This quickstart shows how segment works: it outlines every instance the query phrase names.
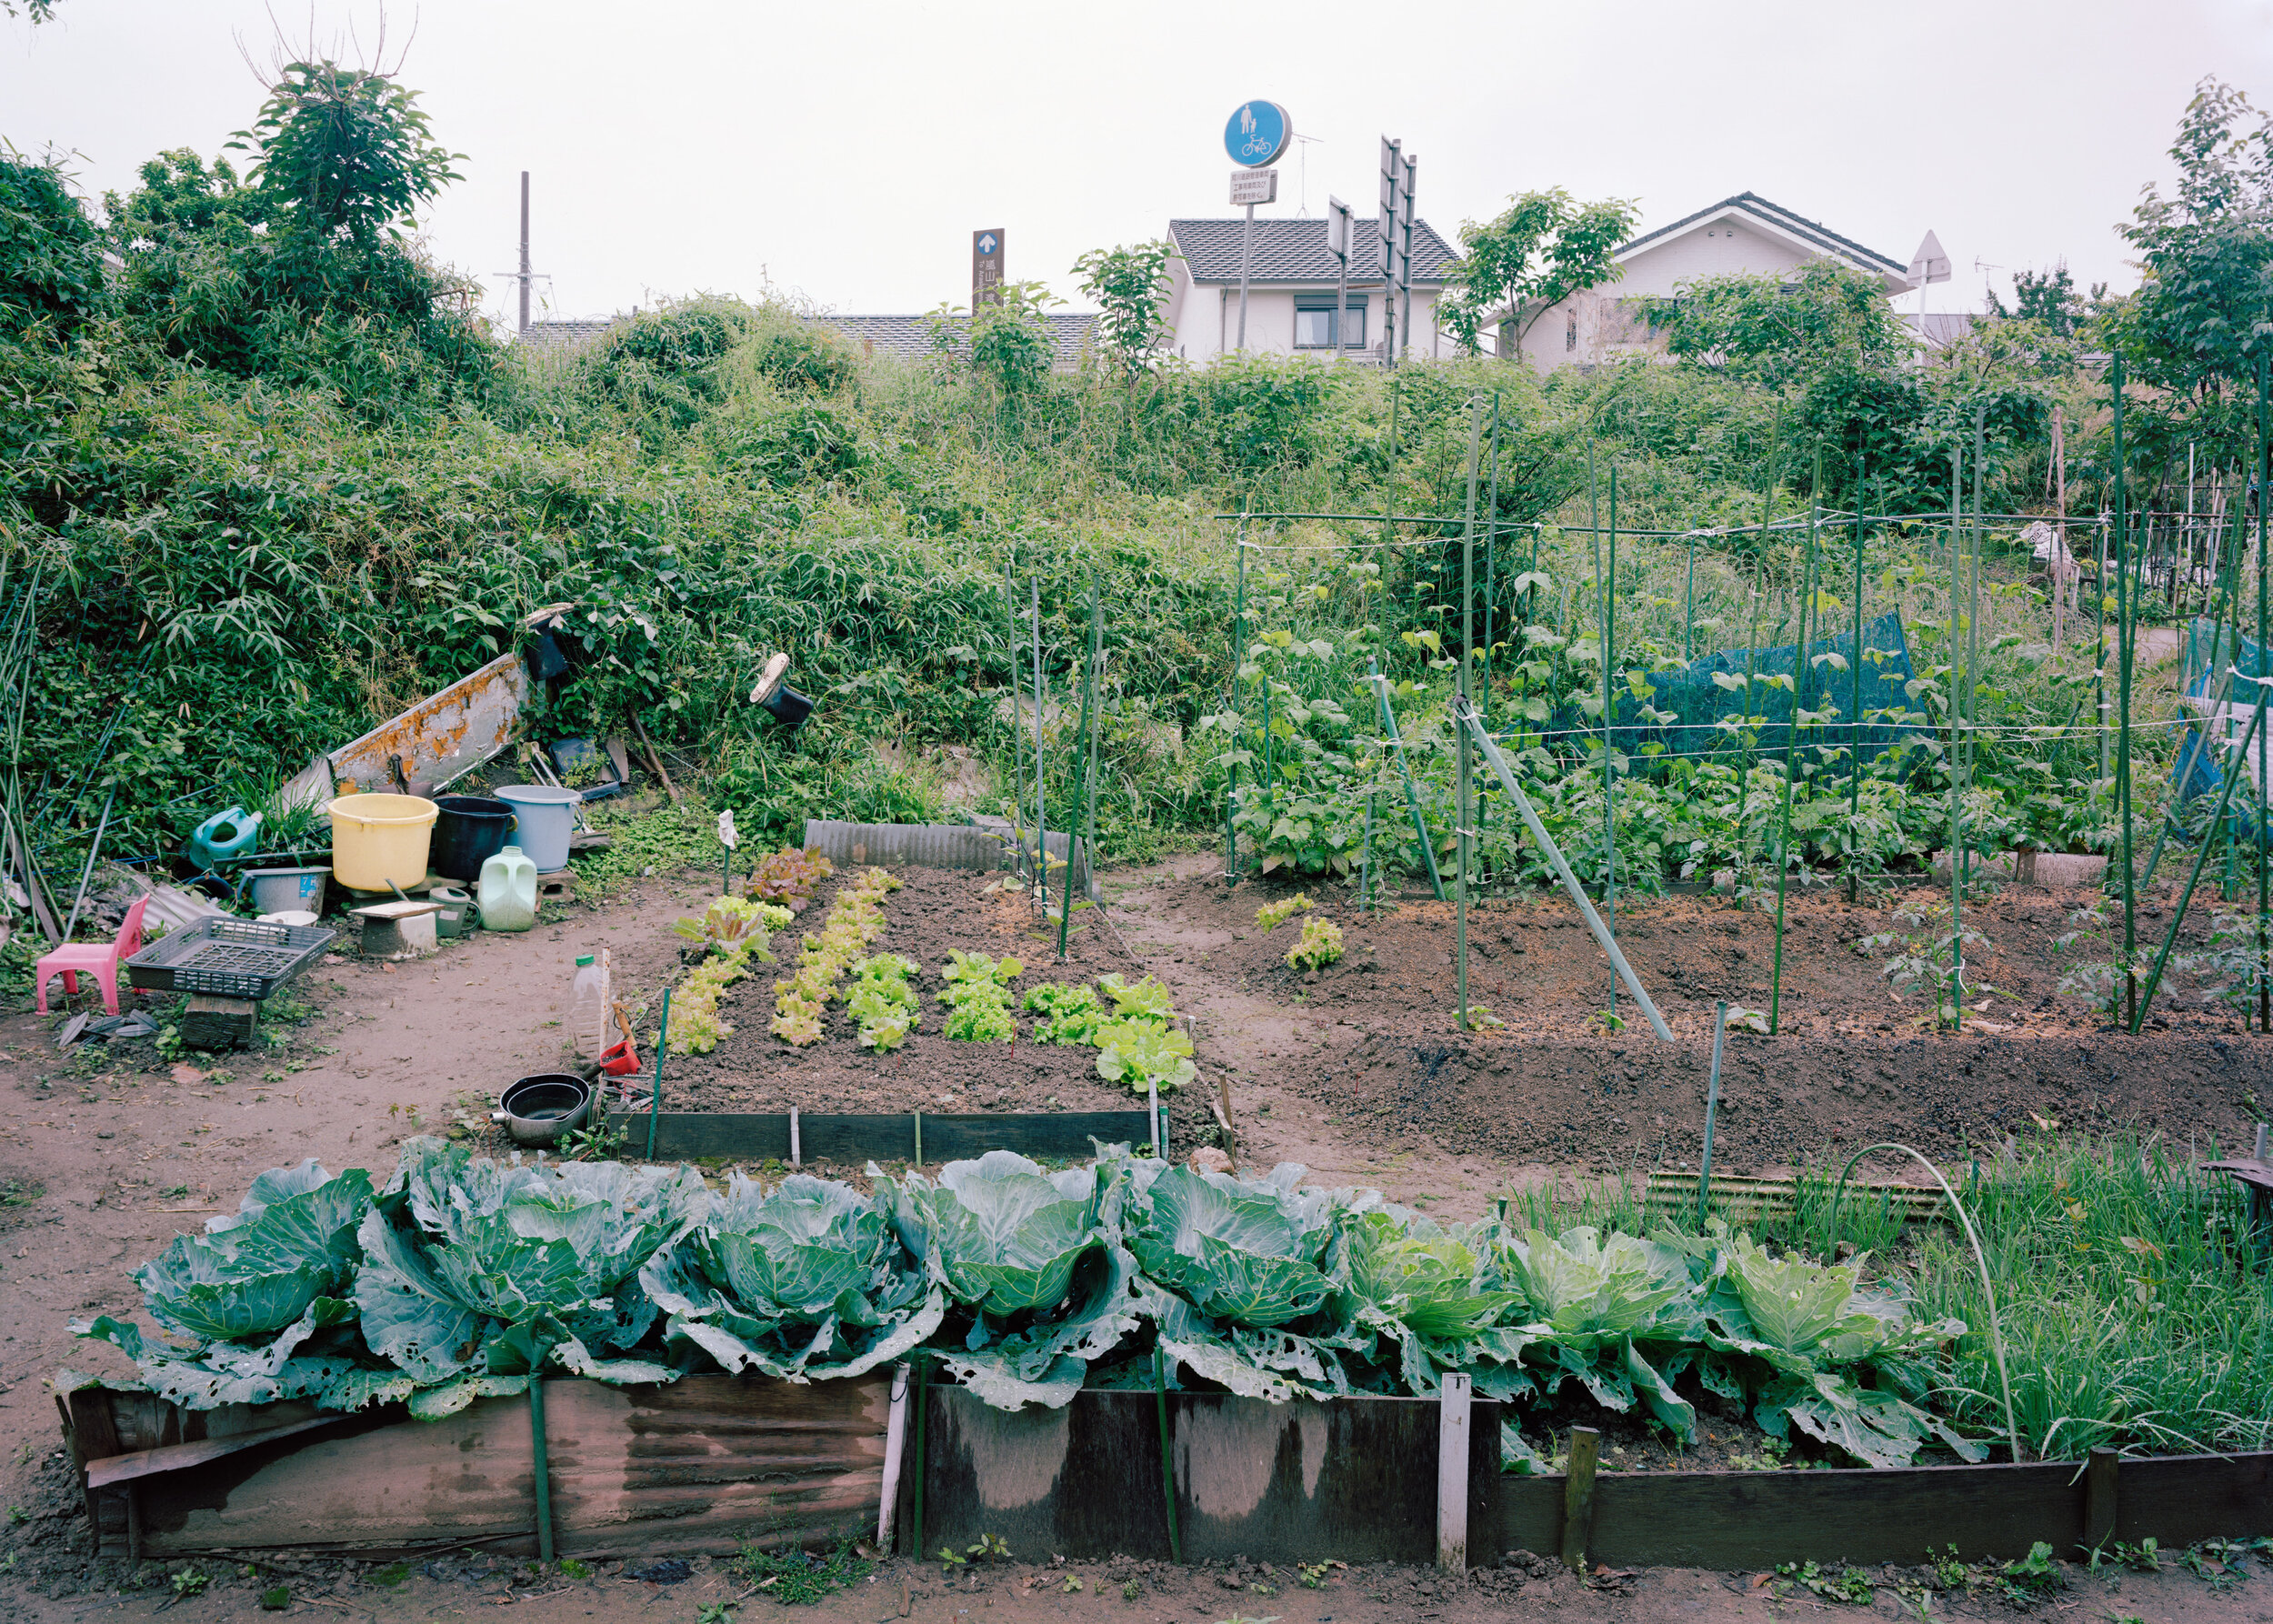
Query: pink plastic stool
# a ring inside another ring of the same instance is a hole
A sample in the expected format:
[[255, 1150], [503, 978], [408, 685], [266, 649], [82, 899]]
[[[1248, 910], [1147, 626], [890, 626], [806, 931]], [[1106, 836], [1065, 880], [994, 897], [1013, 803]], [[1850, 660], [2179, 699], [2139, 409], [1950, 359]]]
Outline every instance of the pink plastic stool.
[[66, 944], [40, 957], [35, 966], [37, 1011], [47, 1011], [46, 989], [49, 977], [60, 974], [66, 997], [78, 994], [77, 974], [92, 973], [103, 991], [105, 1012], [114, 1016], [119, 1012], [118, 965], [141, 949], [144, 914], [149, 899], [145, 896], [130, 907], [116, 938], [110, 944]]

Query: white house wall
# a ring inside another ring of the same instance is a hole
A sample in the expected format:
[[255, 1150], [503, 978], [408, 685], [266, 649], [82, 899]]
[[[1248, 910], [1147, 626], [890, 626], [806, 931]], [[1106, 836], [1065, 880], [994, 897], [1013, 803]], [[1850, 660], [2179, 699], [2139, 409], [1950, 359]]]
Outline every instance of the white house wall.
[[[1671, 296], [1685, 283], [1722, 276], [1782, 274], [1823, 256], [1796, 248], [1791, 243], [1733, 221], [1719, 220], [1639, 251], [1624, 264], [1621, 280], [1577, 294], [1547, 310], [1523, 333], [1522, 354], [1537, 371], [1544, 373], [1563, 366], [1593, 364], [1612, 356], [1654, 350], [1625, 304], [1638, 297]], [[1570, 343], [1573, 316], [1577, 320], [1577, 345]]]
[[[1166, 306], [1166, 319], [1173, 331], [1172, 352], [1198, 366], [1238, 348], [1239, 296], [1237, 286], [1194, 284], [1179, 276]], [[1323, 294], [1330, 305], [1333, 287], [1302, 284], [1249, 287], [1246, 347], [1250, 354], [1330, 357], [1330, 350], [1296, 349], [1294, 340], [1297, 296], [1306, 300]], [[1436, 290], [1415, 288], [1411, 297], [1413, 336], [1405, 346], [1409, 354], [1451, 353], [1437, 332], [1435, 323]], [[1380, 288], [1351, 288], [1350, 297], [1365, 299], [1367, 344], [1378, 344], [1382, 332]]]

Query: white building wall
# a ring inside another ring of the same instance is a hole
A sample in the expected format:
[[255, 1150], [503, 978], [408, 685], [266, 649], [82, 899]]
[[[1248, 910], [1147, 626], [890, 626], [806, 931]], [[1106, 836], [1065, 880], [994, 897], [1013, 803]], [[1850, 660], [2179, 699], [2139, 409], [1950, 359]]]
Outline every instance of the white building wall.
[[[1179, 261], [1165, 316], [1173, 332], [1172, 353], [1197, 366], [1238, 349], [1238, 286], [1194, 284], [1181, 274]], [[1331, 351], [1294, 347], [1297, 298], [1324, 295], [1330, 305], [1334, 287], [1330, 286], [1279, 284], [1249, 287], [1246, 345], [1248, 354], [1291, 355], [1330, 358]], [[1451, 354], [1450, 346], [1436, 329], [1437, 290], [1416, 288], [1411, 295], [1411, 332], [1400, 344], [1412, 355]], [[1366, 336], [1368, 346], [1378, 345], [1383, 333], [1382, 294], [1378, 286], [1350, 288], [1350, 297], [1366, 301]]]
[[1781, 274], [1819, 258], [1780, 239], [1732, 220], [1709, 223], [1643, 250], [1626, 262], [1621, 280], [1577, 294], [1547, 310], [1523, 333], [1522, 356], [1537, 371], [1544, 373], [1567, 365], [1589, 365], [1620, 354], [1652, 353], [1657, 349], [1623, 306], [1623, 300], [1672, 295], [1684, 283], [1718, 276]]

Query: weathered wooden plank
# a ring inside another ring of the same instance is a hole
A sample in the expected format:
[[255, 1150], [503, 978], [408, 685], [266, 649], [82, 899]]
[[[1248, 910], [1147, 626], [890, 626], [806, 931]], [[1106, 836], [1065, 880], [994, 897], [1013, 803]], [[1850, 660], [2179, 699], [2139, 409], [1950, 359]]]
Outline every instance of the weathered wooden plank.
[[[1092, 1142], [1136, 1144], [1148, 1141], [1151, 1131], [1145, 1111], [987, 1114], [922, 1115], [922, 1157], [926, 1166], [1004, 1148], [1036, 1158], [1085, 1158], [1092, 1154]], [[656, 1115], [656, 1158], [717, 1158], [755, 1162], [790, 1159], [789, 1119], [786, 1114], [666, 1112]], [[916, 1152], [914, 1114], [850, 1115], [799, 1113], [802, 1160], [856, 1166], [868, 1160], [909, 1161]], [[645, 1156], [647, 1139], [647, 1113], [632, 1110], [610, 1114], [608, 1123], [616, 1143], [631, 1155]]]
[[345, 1415], [332, 1414], [290, 1422], [261, 1431], [222, 1436], [130, 1452], [89, 1463], [87, 1473], [88, 1487], [97, 1489], [142, 1478], [195, 1468], [239, 1451], [345, 1420]]
[[[762, 1543], [866, 1529], [879, 1504], [889, 1378], [884, 1373], [866, 1380], [803, 1385], [711, 1375], [653, 1388], [619, 1388], [581, 1379], [547, 1382], [548, 1450], [556, 1543], [561, 1555], [603, 1555], [626, 1551], [727, 1552], [751, 1539]], [[526, 1399], [486, 1399], [436, 1423], [347, 1418], [351, 1436], [261, 1442], [218, 1461], [138, 1481], [145, 1551], [153, 1557], [247, 1549], [407, 1550], [476, 1541], [511, 1550], [531, 1540], [535, 1514], [533, 1454]]]
[[[1432, 1562], [1437, 1551], [1437, 1469], [1442, 1412], [1434, 1399], [1387, 1398], [1277, 1404], [1221, 1394], [1172, 1393], [1167, 1402], [1182, 1551], [1187, 1562], [1241, 1554], [1280, 1559]], [[984, 1532], [1005, 1539], [1014, 1550], [1096, 1557], [1117, 1552], [1164, 1559], [1169, 1553], [1166, 1513], [1158, 1490], [1160, 1449], [1153, 1394], [1086, 1390], [1061, 1410], [995, 1411], [957, 1388], [933, 1386], [927, 1404], [923, 1547], [962, 1549]], [[1487, 1530], [1497, 1527], [1497, 1404], [1472, 1401], [1469, 1434], [1470, 1526]]]
[[[1617, 1567], [1663, 1565], [1727, 1569], [1763, 1568], [1788, 1560], [1914, 1563], [1953, 1544], [1966, 1559], [2022, 1556], [2039, 1539], [2064, 1551], [2077, 1544], [2083, 1529], [2082, 1462], [1899, 1469], [1707, 1473], [1598, 1473], [1595, 1479], [1593, 1523], [1586, 1548], [1589, 1560]], [[1510, 1479], [1502, 1491], [1501, 1549], [1554, 1550], [1561, 1547], [1564, 1477]]]
[[2115, 1538], [2133, 1545], [2152, 1535], [2165, 1549], [2179, 1549], [2205, 1539], [2273, 1534], [2273, 1452], [2230, 1456], [2126, 1459], [2120, 1464], [2120, 1489], [2116, 1506]]

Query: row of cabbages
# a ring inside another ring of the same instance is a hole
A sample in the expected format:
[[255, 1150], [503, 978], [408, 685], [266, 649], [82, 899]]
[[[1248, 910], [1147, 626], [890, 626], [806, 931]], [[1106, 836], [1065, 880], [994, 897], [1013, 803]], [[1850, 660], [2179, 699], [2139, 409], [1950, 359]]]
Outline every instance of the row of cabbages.
[[802, 1381], [852, 1377], [920, 1348], [992, 1406], [1065, 1405], [1080, 1387], [1150, 1386], [1157, 1346], [1170, 1383], [1199, 1382], [1271, 1400], [1359, 1393], [1433, 1395], [1446, 1371], [1467, 1372], [1481, 1396], [1539, 1402], [1574, 1380], [1610, 1410], [1635, 1405], [1687, 1439], [1697, 1417], [1675, 1383], [1687, 1371], [1779, 1438], [1793, 1425], [1868, 1465], [1905, 1464], [1934, 1435], [1968, 1459], [1985, 1452], [1923, 1408], [1943, 1348], [1964, 1326], [1918, 1321], [1898, 1298], [1857, 1288], [1857, 1268], [1775, 1258], [1742, 1235], [1550, 1234], [1497, 1220], [1447, 1226], [1364, 1192], [1303, 1188], [1293, 1164], [1250, 1180], [1103, 1149], [1088, 1166], [1053, 1172], [1007, 1151], [895, 1178], [869, 1169], [875, 1194], [801, 1174], [768, 1186], [736, 1173], [720, 1195], [693, 1168], [612, 1163], [497, 1163], [435, 1138], [413, 1138], [382, 1191], [359, 1168], [330, 1176], [314, 1160], [258, 1177], [237, 1213], [182, 1238], [135, 1275], [165, 1341], [106, 1316], [74, 1330], [111, 1341], [140, 1364], [146, 1388], [191, 1408], [296, 1398], [343, 1409], [397, 1399], [431, 1419], [483, 1396], [520, 1392], [541, 1368], [626, 1384], [717, 1368]]

